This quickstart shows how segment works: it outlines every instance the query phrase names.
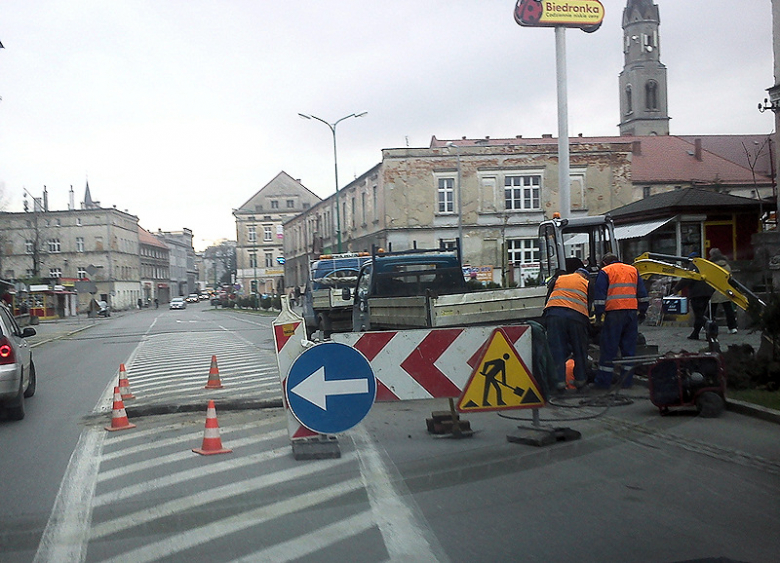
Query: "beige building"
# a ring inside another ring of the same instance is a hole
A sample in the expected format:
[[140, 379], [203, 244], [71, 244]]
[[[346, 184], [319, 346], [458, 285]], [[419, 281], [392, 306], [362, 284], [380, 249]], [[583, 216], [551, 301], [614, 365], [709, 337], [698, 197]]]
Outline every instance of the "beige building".
[[168, 246], [150, 233], [139, 226], [139, 251], [142, 298], [147, 305], [154, 304], [155, 300], [160, 304], [167, 304], [170, 300], [170, 279], [169, 275], [170, 265], [169, 250]]
[[95, 294], [79, 293], [78, 312], [84, 312], [91, 298], [107, 301], [113, 309], [124, 309], [135, 306], [141, 295], [139, 280], [139, 252], [138, 217], [114, 208], [104, 208], [92, 200], [88, 185], [80, 209], [76, 209], [71, 200], [70, 209], [54, 211], [48, 209], [47, 194], [33, 202], [32, 208], [24, 212], [0, 213], [0, 233], [2, 237], [2, 278], [20, 281], [36, 279], [49, 285], [74, 289], [78, 281], [93, 281]]
[[[538, 270], [538, 224], [559, 210], [557, 141], [550, 136], [539, 139], [461, 139], [454, 141], [433, 139], [428, 148], [386, 149], [382, 151], [382, 162], [338, 191], [343, 248], [345, 252], [370, 251], [373, 245], [387, 249], [454, 247], [462, 230], [463, 265], [476, 269], [483, 280], [523, 283]], [[577, 138], [571, 140], [571, 217], [599, 214], [632, 201], [633, 193], [630, 178], [632, 141], [617, 138], [596, 140]], [[322, 252], [334, 252], [336, 247], [336, 194], [285, 223], [285, 242], [286, 272], [289, 287], [306, 283], [306, 259]]]
[[264, 293], [273, 294], [284, 290], [287, 285], [284, 280], [285, 270], [284, 230], [283, 223], [292, 217], [309, 210], [321, 200], [298, 181], [282, 171], [241, 206], [233, 211], [236, 223], [236, 282], [239, 286], [239, 294]]

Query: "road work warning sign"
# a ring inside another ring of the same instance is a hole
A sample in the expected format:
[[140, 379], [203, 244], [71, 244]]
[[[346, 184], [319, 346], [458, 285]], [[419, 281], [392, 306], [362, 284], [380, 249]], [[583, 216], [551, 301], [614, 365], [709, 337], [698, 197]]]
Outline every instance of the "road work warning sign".
[[543, 407], [545, 402], [538, 385], [508, 337], [501, 328], [497, 328], [492, 333], [483, 349], [482, 354], [458, 402], [457, 409], [461, 412], [470, 412]]

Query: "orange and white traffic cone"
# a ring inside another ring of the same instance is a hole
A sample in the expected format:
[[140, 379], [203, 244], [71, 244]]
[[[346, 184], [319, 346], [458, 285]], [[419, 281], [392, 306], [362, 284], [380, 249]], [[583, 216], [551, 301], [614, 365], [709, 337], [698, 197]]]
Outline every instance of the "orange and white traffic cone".
[[119, 387], [114, 387], [114, 393], [112, 415], [111, 426], [106, 426], [105, 429], [109, 431], [115, 431], [134, 428], [137, 426], [129, 422], [122, 399]]
[[219, 370], [217, 364], [217, 360], [216, 355], [212, 355], [211, 366], [210, 365], [209, 376], [208, 381], [204, 389], [219, 389], [224, 388], [220, 381]]
[[210, 455], [228, 453], [232, 453], [231, 449], [223, 448], [219, 434], [219, 430], [214, 403], [211, 399], [208, 404], [204, 435], [201, 448], [192, 449], [193, 452], [203, 455]]
[[122, 362], [119, 369], [119, 381], [118, 385], [119, 387], [122, 400], [134, 399], [135, 397], [130, 390], [129, 383], [126, 372], [125, 366]]

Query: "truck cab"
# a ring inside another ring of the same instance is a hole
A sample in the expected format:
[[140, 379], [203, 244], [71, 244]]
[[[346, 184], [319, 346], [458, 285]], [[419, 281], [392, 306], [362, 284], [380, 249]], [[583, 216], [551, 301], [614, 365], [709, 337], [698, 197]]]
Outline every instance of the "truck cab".
[[363, 266], [358, 277], [354, 298], [353, 313], [353, 331], [371, 330], [369, 299], [374, 298], [396, 298], [420, 296], [437, 296], [464, 293], [467, 288], [457, 251], [438, 250], [415, 250], [390, 253], [374, 253], [372, 260]]
[[608, 215], [563, 219], [556, 217], [542, 222], [539, 227], [541, 273], [542, 281], [548, 281], [556, 275], [567, 272], [567, 259], [578, 258], [593, 275], [598, 272], [603, 255], [613, 252], [620, 260], [620, 252], [614, 232], [613, 219]]
[[322, 255], [309, 262], [309, 275], [301, 301], [308, 337], [320, 329], [327, 338], [334, 331], [346, 331], [351, 329], [352, 312], [352, 298], [343, 296], [343, 289], [354, 289], [361, 267], [372, 258], [367, 252]]

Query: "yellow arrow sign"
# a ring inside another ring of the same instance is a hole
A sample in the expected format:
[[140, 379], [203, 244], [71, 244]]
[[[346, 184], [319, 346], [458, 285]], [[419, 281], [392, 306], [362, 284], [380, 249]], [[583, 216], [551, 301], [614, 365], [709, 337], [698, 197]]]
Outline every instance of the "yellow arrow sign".
[[546, 404], [538, 385], [509, 339], [500, 327], [493, 331], [473, 372], [458, 402], [457, 409], [461, 412], [469, 412], [542, 407]]

